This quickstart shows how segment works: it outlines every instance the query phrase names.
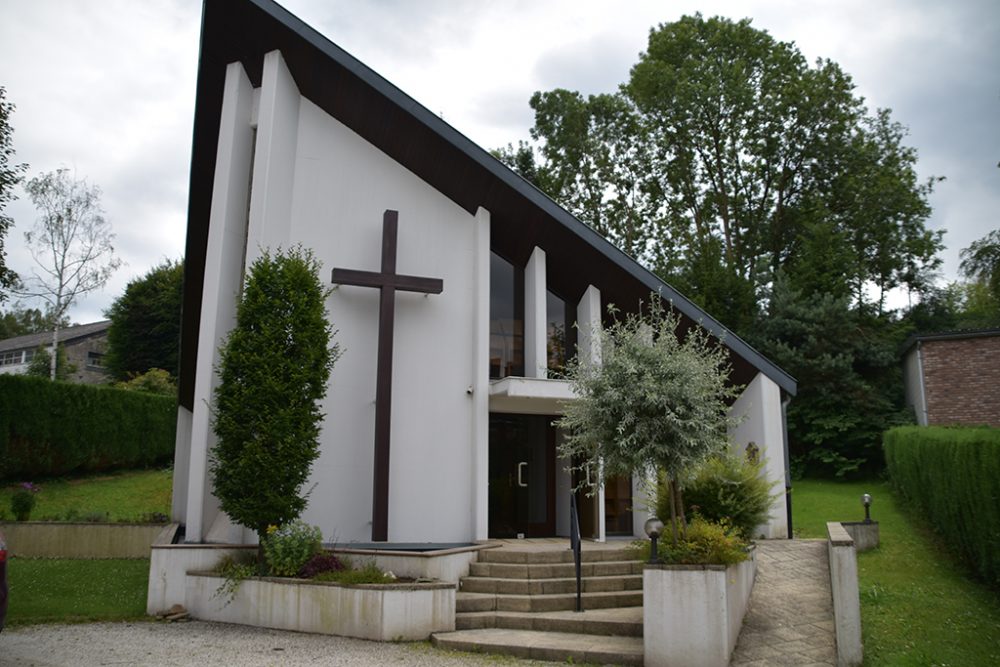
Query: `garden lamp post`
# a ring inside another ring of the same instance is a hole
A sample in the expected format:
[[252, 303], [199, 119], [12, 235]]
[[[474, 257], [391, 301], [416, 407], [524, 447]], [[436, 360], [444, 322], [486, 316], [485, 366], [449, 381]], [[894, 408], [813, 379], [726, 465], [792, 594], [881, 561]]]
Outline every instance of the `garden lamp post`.
[[662, 533], [664, 526], [663, 522], [658, 518], [652, 515], [644, 524], [644, 530], [651, 541], [650, 555], [649, 564], [658, 564], [661, 562], [658, 557], [657, 541]]
[[871, 523], [870, 512], [870, 508], [872, 501], [872, 497], [869, 493], [862, 494], [861, 501], [865, 510], [865, 516], [864, 523]]

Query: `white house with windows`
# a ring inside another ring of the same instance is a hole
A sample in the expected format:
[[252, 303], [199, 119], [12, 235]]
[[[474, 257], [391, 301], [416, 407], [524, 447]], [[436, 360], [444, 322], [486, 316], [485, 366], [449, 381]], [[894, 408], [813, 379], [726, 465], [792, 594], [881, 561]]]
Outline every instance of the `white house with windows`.
[[[173, 511], [189, 542], [252, 542], [253, 534], [230, 524], [213, 496], [208, 471], [212, 445], [211, 402], [219, 347], [233, 323], [244, 269], [263, 249], [301, 244], [313, 250], [334, 290], [325, 305], [343, 351], [329, 383], [320, 457], [313, 467], [306, 521], [340, 544], [371, 541], [461, 543], [504, 537], [569, 535], [569, 491], [576, 485], [557, 453], [560, 431], [552, 424], [573, 394], [558, 374], [570, 353], [593, 354], [593, 334], [610, 304], [630, 313], [655, 292], [682, 317], [682, 327], [702, 326], [720, 339], [731, 357], [733, 383], [744, 388], [731, 410], [745, 418], [733, 434], [735, 448], [753, 444], [767, 459], [766, 475], [788, 487], [784, 405], [795, 392], [795, 381], [731, 332], [432, 113], [279, 6], [267, 0], [223, 0], [205, 3], [191, 173]], [[647, 512], [637, 479], [595, 479], [597, 493], [580, 499], [583, 535], [596, 539], [639, 534]], [[762, 532], [768, 537], [788, 536], [788, 504], [782, 496]], [[387, 342], [379, 305], [388, 296], [394, 327]]]
[[[105, 320], [87, 324], [66, 327], [59, 332], [59, 344], [65, 351], [67, 360], [75, 369], [67, 379], [74, 382], [93, 384], [106, 382], [108, 378], [104, 366], [104, 357], [107, 347], [107, 335], [111, 320]], [[15, 374], [26, 373], [37, 351], [43, 349], [52, 352], [52, 331], [24, 335], [0, 340], [0, 373]]]

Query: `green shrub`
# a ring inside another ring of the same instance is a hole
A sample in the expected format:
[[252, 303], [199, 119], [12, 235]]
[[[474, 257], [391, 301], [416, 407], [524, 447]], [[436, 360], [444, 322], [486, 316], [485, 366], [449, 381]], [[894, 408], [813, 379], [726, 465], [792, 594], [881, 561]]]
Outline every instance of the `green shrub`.
[[25, 482], [18, 487], [11, 497], [11, 509], [17, 521], [29, 521], [30, 515], [36, 504], [36, 493], [41, 489], [29, 482]]
[[270, 573], [276, 576], [295, 577], [310, 558], [322, 550], [322, 533], [318, 527], [308, 525], [300, 520], [296, 520], [279, 527], [269, 526], [263, 546], [264, 556]]
[[884, 434], [883, 442], [888, 471], [894, 488], [924, 516], [958, 556], [991, 586], [1000, 589], [1000, 429], [983, 427], [973, 428], [905, 426], [892, 429]]
[[13, 375], [0, 375], [0, 479], [45, 477], [101, 471], [117, 468], [149, 467], [170, 460], [175, 445], [176, 401], [171, 398], [105, 387], [53, 382], [44, 379]]
[[[768, 521], [772, 504], [778, 494], [772, 490], [777, 482], [769, 481], [764, 474], [764, 464], [762, 460], [755, 463], [743, 457], [727, 453], [709, 459], [699, 467], [691, 480], [684, 484], [683, 490], [686, 504], [690, 510], [711, 521], [728, 521], [744, 540], [752, 538], [756, 527]], [[660, 517], [670, 516], [669, 501], [665, 485], [659, 484], [657, 499], [657, 510]]]
[[[658, 555], [663, 562], [671, 564], [710, 564], [727, 565], [739, 563], [748, 559], [748, 543], [741, 538], [737, 530], [725, 520], [719, 522], [707, 520], [696, 514], [687, 526], [686, 537], [673, 544], [669, 534], [664, 535], [658, 543]], [[640, 540], [633, 543], [631, 550], [632, 557], [641, 560], [647, 560], [649, 556], [649, 541]]]

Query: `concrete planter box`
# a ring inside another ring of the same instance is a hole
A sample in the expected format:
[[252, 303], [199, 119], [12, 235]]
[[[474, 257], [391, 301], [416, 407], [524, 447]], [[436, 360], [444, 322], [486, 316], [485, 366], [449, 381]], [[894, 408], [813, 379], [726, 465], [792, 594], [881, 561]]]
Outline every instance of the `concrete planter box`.
[[653, 667], [726, 667], [738, 639], [756, 574], [756, 553], [751, 550], [750, 559], [735, 565], [646, 565], [643, 577], [645, 666]]
[[451, 631], [455, 629], [455, 586], [447, 583], [349, 585], [280, 578], [253, 578], [242, 582], [231, 602], [215, 594], [225, 579], [210, 573], [195, 572], [187, 574], [184, 605], [193, 618], [295, 631], [345, 636], [378, 641], [425, 640], [434, 632]]
[[0, 523], [6, 537], [10, 554], [17, 557], [36, 558], [102, 559], [117, 558], [150, 558], [150, 546], [165, 528], [165, 524], [147, 524], [27, 521]]

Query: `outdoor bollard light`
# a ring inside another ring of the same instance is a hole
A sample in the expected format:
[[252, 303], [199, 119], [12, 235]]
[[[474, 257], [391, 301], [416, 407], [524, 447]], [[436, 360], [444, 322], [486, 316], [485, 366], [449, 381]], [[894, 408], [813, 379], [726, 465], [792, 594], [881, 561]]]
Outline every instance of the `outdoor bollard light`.
[[663, 522], [658, 518], [654, 516], [646, 520], [644, 527], [644, 531], [651, 540], [651, 546], [649, 564], [660, 564], [658, 556], [657, 543], [658, 539], [662, 533], [664, 526]]
[[864, 523], [871, 523], [870, 512], [870, 508], [872, 501], [872, 495], [866, 493], [861, 496], [861, 501], [865, 509], [865, 516]]

